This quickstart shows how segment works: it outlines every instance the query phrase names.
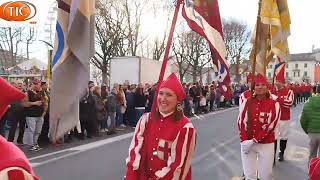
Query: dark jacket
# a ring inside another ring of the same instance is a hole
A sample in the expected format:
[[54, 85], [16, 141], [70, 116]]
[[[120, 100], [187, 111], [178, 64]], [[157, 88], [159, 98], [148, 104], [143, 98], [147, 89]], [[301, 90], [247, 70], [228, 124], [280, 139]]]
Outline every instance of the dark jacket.
[[92, 94], [90, 93], [89, 93], [80, 100], [79, 110], [80, 116], [80, 121], [90, 121], [94, 120], [96, 115], [95, 106], [95, 102]]
[[135, 93], [134, 97], [135, 107], [145, 107], [147, 99], [148, 98], [144, 95], [141, 95], [137, 93]]
[[130, 91], [128, 91], [125, 93], [127, 104], [127, 108], [133, 109], [134, 107], [134, 93]]

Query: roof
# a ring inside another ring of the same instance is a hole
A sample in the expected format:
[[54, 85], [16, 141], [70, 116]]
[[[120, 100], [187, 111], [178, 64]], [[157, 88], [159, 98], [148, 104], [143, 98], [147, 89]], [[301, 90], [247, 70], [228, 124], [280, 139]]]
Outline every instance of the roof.
[[291, 54], [290, 57], [290, 61], [315, 61], [317, 60], [315, 56], [314, 57], [315, 53], [300, 53], [298, 54]]
[[9, 70], [9, 71], [15, 68], [16, 67], [18, 67], [23, 70], [29, 70], [33, 68], [31, 67], [35, 67], [34, 66], [40, 70], [46, 70], [47, 68], [47, 64], [37, 59], [33, 58], [33, 59], [25, 61], [21, 63], [16, 65], [16, 66], [8, 68], [7, 70]]

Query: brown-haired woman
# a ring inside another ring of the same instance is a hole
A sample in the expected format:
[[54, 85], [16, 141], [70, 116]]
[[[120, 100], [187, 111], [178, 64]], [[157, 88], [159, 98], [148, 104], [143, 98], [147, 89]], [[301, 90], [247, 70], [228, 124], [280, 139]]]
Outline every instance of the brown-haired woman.
[[[99, 86], [95, 86], [93, 89], [93, 95], [96, 113], [97, 125], [96, 129], [97, 133], [100, 133], [101, 129], [101, 128], [105, 127], [106, 121], [106, 112], [103, 98], [101, 96], [101, 88]], [[104, 130], [104, 128], [102, 132], [106, 131]]]
[[171, 74], [166, 81], [163, 82], [160, 87], [157, 99], [157, 109], [154, 114], [146, 113], [140, 119], [136, 127], [129, 151], [129, 156], [126, 161], [127, 167], [126, 180], [168, 179], [191, 180], [191, 163], [195, 149], [196, 139], [196, 132], [192, 124], [187, 117], [185, 117], [182, 111], [181, 103], [185, 97], [184, 89], [175, 74]]

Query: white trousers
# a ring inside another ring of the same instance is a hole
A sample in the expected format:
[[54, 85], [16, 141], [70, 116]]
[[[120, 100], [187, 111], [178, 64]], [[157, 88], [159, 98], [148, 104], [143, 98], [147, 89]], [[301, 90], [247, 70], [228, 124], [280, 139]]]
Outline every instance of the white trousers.
[[277, 125], [275, 132], [275, 137], [276, 139], [280, 138], [280, 140], [288, 140], [288, 136], [289, 132], [290, 124], [291, 121], [289, 120], [283, 121], [285, 120], [280, 120]]
[[250, 151], [248, 154], [244, 154], [241, 146], [241, 154], [243, 169], [244, 175], [245, 173], [246, 180], [256, 180], [257, 178], [257, 172], [258, 170], [260, 180], [273, 180], [273, 171], [272, 173], [274, 154], [274, 143], [265, 144], [261, 144], [257, 143], [252, 146]]

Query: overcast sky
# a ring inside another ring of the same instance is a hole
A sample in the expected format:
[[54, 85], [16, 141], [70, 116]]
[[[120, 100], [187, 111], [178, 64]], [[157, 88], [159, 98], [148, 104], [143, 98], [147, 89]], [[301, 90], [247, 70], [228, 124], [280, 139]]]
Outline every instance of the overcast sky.
[[[289, 38], [290, 53], [298, 53], [311, 52], [312, 46], [314, 44], [316, 48], [320, 48], [320, 25], [319, 21], [320, 15], [320, 0], [288, 0], [289, 8], [290, 11], [292, 24], [291, 25], [291, 35]], [[219, 0], [220, 9], [221, 17], [226, 18], [233, 17], [248, 23], [250, 27], [253, 28], [256, 22], [258, 0]], [[50, 6], [54, 0], [37, 0], [41, 5], [40, 11], [41, 15], [39, 30], [41, 33], [40, 38], [44, 39], [45, 35], [43, 34], [44, 28], [42, 25], [47, 21], [47, 16]], [[37, 43], [32, 47], [35, 53], [31, 54], [31, 57], [35, 57], [39, 58], [44, 61], [46, 61], [46, 47], [41, 43]], [[159, 19], [152, 20], [149, 16], [147, 20], [147, 26], [142, 26], [142, 28], [155, 27], [160, 26], [156, 24], [154, 25], [149, 23], [159, 23]], [[150, 32], [149, 29], [143, 29], [142, 32]], [[161, 18], [164, 20], [167, 18]], [[159, 28], [152, 28], [155, 29]]]

